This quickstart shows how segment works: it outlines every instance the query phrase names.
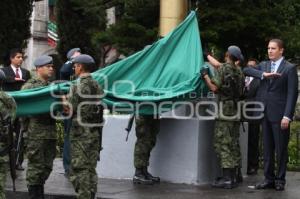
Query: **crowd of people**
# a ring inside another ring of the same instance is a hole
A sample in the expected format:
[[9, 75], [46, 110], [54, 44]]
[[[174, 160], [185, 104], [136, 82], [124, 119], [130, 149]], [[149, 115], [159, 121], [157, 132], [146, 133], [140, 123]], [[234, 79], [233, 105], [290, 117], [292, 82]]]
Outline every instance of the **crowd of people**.
[[[63, 112], [68, 119], [64, 119], [64, 132], [63, 165], [65, 170], [65, 174], [69, 179], [73, 185], [78, 198], [86, 199], [89, 198], [94, 198], [97, 191], [97, 175], [95, 169], [100, 156], [103, 119], [103, 110], [101, 104], [101, 96], [103, 96], [103, 91], [100, 85], [94, 80], [90, 74], [95, 67], [95, 61], [90, 55], [82, 54], [80, 48], [74, 48], [68, 51], [67, 56], [68, 61], [60, 68], [60, 79], [68, 81], [76, 78], [80, 79], [76, 84], [72, 85], [68, 94], [62, 96]], [[19, 49], [13, 49], [10, 53], [10, 64], [0, 70], [0, 80], [3, 91], [1, 91], [1, 113], [7, 112], [7, 116], [11, 117], [11, 124], [13, 132], [16, 139], [12, 146], [7, 146], [7, 142], [2, 137], [7, 137], [9, 133], [8, 127], [10, 124], [0, 125], [7, 128], [7, 132], [1, 129], [1, 132], [6, 132], [1, 136], [1, 147], [7, 149], [8, 147], [17, 149], [17, 154], [16, 169], [21, 170], [25, 170], [22, 166], [25, 148], [28, 161], [27, 165], [26, 176], [29, 198], [34, 199], [44, 198], [44, 185], [52, 170], [54, 160], [56, 156], [57, 135], [55, 127], [55, 121], [49, 113], [19, 118], [15, 118], [16, 110], [16, 104], [13, 98], [9, 97], [4, 91], [14, 91], [37, 88], [49, 85], [51, 78], [54, 74], [53, 58], [47, 55], [43, 55], [34, 60], [34, 65], [36, 74], [31, 77], [29, 71], [21, 67], [23, 60], [23, 52]], [[150, 153], [155, 144], [157, 134], [159, 130], [159, 120], [146, 116], [135, 117], [136, 124], [137, 140], [134, 155], [134, 163], [136, 170], [133, 180], [135, 184], [151, 184], [160, 182], [160, 178], [152, 176], [147, 170], [149, 163]], [[1, 198], [5, 198], [5, 182], [7, 170], [8, 154], [6, 153], [0, 159], [0, 190]], [[26, 143], [24, 146], [24, 138]]]
[[[222, 169], [222, 175], [216, 177], [211, 187], [229, 189], [237, 187], [243, 180], [241, 171], [242, 165], [239, 141], [240, 118], [235, 116], [238, 109], [237, 103], [243, 99], [248, 102], [260, 102], [263, 106], [261, 111], [253, 111], [246, 114], [251, 116], [248, 121], [248, 156], [247, 175], [256, 175], [259, 167], [259, 141], [260, 129], [262, 129], [264, 172], [265, 179], [261, 182], [255, 185], [255, 189], [265, 189], [272, 188], [278, 191], [284, 190], [288, 156], [287, 147], [289, 139], [290, 122], [292, 121], [298, 94], [298, 85], [297, 68], [283, 57], [284, 49], [283, 41], [279, 39], [271, 39], [268, 45], [268, 54], [269, 60], [258, 63], [256, 59], [249, 59], [246, 65], [242, 52], [238, 46], [229, 46], [225, 56], [225, 62], [221, 63], [209, 53], [205, 53], [205, 57], [216, 70], [215, 76], [210, 76], [209, 70], [205, 68], [200, 71], [201, 77], [211, 91], [217, 94], [220, 107], [219, 114], [216, 120], [214, 136], [214, 147]], [[26, 178], [30, 199], [44, 198], [44, 185], [51, 172], [56, 154], [57, 135], [55, 128], [55, 121], [49, 113], [19, 118], [15, 116], [16, 104], [14, 100], [2, 91], [14, 91], [48, 86], [54, 73], [53, 58], [47, 55], [43, 55], [34, 60], [36, 75], [31, 77], [29, 71], [21, 67], [23, 60], [23, 51], [14, 48], [10, 53], [10, 64], [0, 70], [0, 79], [3, 89], [0, 93], [1, 120], [0, 159], [0, 198], [5, 198], [4, 189], [8, 158], [7, 150], [1, 150], [8, 148], [6, 140], [9, 133], [8, 125], [11, 125], [16, 137], [13, 147], [17, 149], [16, 168], [22, 171], [25, 148], [28, 160]], [[103, 109], [101, 105], [103, 90], [99, 84], [92, 78], [91, 73], [95, 65], [95, 61], [90, 55], [82, 54], [80, 48], [73, 48], [67, 54], [68, 61], [60, 68], [61, 79], [69, 81], [78, 78], [67, 94], [62, 95], [63, 113], [71, 119], [64, 119], [64, 137], [63, 164], [66, 175], [72, 183], [78, 198], [83, 199], [94, 198], [97, 191], [97, 182], [96, 165], [100, 155], [103, 123]], [[152, 175], [148, 171], [150, 155], [155, 145], [160, 126], [159, 118], [154, 115], [142, 115], [135, 118], [137, 139], [134, 151], [134, 162], [135, 172], [132, 183], [151, 185], [160, 182], [160, 178]], [[249, 104], [250, 111], [256, 107], [257, 103]], [[27, 140], [24, 146], [24, 136]], [[275, 171], [275, 162], [278, 167]], [[259, 117], [262, 113], [264, 117]]]

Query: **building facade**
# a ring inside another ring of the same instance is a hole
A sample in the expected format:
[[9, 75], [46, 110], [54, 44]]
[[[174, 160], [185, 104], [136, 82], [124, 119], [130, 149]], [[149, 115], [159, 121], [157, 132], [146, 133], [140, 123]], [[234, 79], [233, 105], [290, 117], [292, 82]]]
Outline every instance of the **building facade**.
[[49, 11], [51, 6], [50, 4], [54, 1], [48, 0], [44, 0], [40, 1], [37, 1], [33, 3], [33, 9], [31, 21], [31, 34], [33, 36], [29, 39], [27, 48], [25, 52], [26, 56], [25, 62], [24, 63], [24, 67], [30, 70], [34, 69], [33, 62], [35, 58], [41, 55], [46, 54], [55, 54], [55, 47], [49, 45], [48, 42], [48, 31]]

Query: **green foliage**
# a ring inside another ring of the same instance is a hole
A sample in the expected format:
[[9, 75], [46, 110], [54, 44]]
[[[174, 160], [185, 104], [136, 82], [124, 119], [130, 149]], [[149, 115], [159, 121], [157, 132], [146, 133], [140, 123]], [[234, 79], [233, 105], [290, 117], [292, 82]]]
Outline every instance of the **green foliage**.
[[57, 0], [56, 4], [57, 22], [59, 41], [57, 49], [61, 58], [64, 60], [69, 49], [76, 47], [80, 47], [83, 53], [89, 54], [95, 58], [97, 62], [99, 62], [100, 56], [100, 52], [97, 52], [96, 46], [92, 44], [91, 37], [98, 32], [105, 30], [106, 24], [106, 14], [105, 9], [104, 0]]
[[[30, 18], [32, 11], [32, 6], [33, 0], [21, 0], [23, 1], [15, 0], [2, 0], [0, 10], [0, 17], [1, 21], [0, 22], [1, 26], [0, 33], [0, 55], [1, 57], [0, 61], [0, 65], [7, 61], [7, 57], [5, 57], [8, 53], [10, 49], [15, 48], [20, 48], [25, 49], [27, 45], [27, 39], [30, 38], [30, 27], [31, 23]], [[1, 58], [5, 58], [5, 60], [3, 59]]]
[[119, 51], [127, 55], [131, 54], [143, 48], [148, 44], [150, 44], [157, 39], [158, 32], [159, 12], [159, 0], [119, 0], [118, 3], [124, 9], [122, 15], [116, 24], [110, 26], [106, 32], [98, 32], [93, 39], [94, 43], [101, 46], [105, 45], [110, 44], [114, 45]]
[[291, 130], [290, 141], [288, 147], [289, 154], [288, 169], [291, 170], [300, 170], [300, 155], [299, 151], [300, 147], [300, 122], [298, 121], [296, 122], [291, 123]]
[[246, 57], [256, 57], [260, 59], [266, 58], [266, 48], [268, 40], [275, 37], [281, 38], [286, 44], [286, 53], [287, 57], [296, 60], [300, 55], [299, 50], [300, 52], [300, 25], [299, 27], [300, 19], [300, 2], [296, 0], [241, 0], [219, 1], [215, 1], [201, 0], [199, 6], [199, 21], [202, 41], [211, 48], [215, 48], [224, 52], [228, 46], [234, 44], [240, 46]]

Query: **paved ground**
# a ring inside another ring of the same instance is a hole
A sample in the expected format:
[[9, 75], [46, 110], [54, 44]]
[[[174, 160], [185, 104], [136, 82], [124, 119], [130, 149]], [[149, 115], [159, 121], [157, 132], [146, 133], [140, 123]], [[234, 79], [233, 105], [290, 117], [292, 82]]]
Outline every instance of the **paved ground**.
[[[289, 172], [287, 178], [287, 183], [286, 190], [282, 192], [278, 192], [274, 190], [263, 190], [265, 191], [251, 189], [247, 187], [262, 179], [262, 175], [253, 177], [245, 177], [242, 185], [235, 189], [231, 190], [213, 189], [208, 185], [194, 186], [196, 185], [174, 184], [164, 182], [158, 185], [149, 186], [133, 185], [131, 180], [121, 180], [99, 179], [97, 197], [105, 199], [200, 199], [260, 199], [300, 199], [300, 172]], [[54, 170], [47, 182], [45, 187], [45, 191], [47, 195], [46, 199], [73, 199], [75, 195], [72, 186], [63, 174], [63, 172], [61, 160], [56, 160]], [[17, 193], [12, 192], [12, 186], [10, 178], [7, 182], [7, 199], [27, 199], [27, 191], [25, 179], [25, 172], [18, 172], [18, 179], [16, 183]]]

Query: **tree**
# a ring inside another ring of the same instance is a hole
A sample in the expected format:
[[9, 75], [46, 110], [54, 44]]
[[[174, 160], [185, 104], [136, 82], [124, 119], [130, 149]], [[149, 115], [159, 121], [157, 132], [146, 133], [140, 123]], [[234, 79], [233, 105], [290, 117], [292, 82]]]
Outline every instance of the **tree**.
[[8, 53], [10, 49], [15, 48], [20, 48], [25, 49], [27, 46], [27, 39], [29, 39], [31, 35], [30, 30], [31, 23], [30, 19], [32, 11], [32, 6], [33, 0], [21, 0], [23, 1], [15, 0], [1, 0], [0, 15], [1, 22], [0, 37], [0, 54], [1, 58], [0, 60], [0, 64], [6, 63], [9, 59], [8, 58]]
[[103, 46], [111, 44], [115, 46], [121, 53], [128, 55], [140, 50], [146, 46], [144, 45], [150, 44], [158, 38], [159, 9], [159, 0], [118, 0], [115, 5], [118, 5], [123, 8], [121, 15], [116, 24], [112, 25], [104, 32], [100, 32], [95, 36], [93, 42], [99, 45]]
[[266, 47], [269, 39], [275, 37], [283, 39], [286, 44], [286, 53], [287, 57], [294, 59], [298, 57], [300, 48], [299, 41], [299, 24], [300, 2], [296, 0], [241, 0], [215, 1], [201, 0], [199, 4], [199, 21], [202, 41], [208, 46], [215, 49], [220, 52], [224, 52], [228, 46], [234, 44], [240, 46], [246, 57], [255, 57], [261, 60], [266, 58]]
[[97, 48], [91, 41], [94, 35], [98, 32], [105, 30], [106, 26], [106, 15], [105, 8], [103, 0], [57, 0], [56, 5], [57, 19], [57, 23], [59, 40], [57, 50], [61, 58], [65, 61], [65, 57], [68, 50], [75, 47], [80, 47], [83, 53], [89, 54], [95, 58], [97, 63], [99, 63], [100, 56], [100, 52], [97, 52]]

